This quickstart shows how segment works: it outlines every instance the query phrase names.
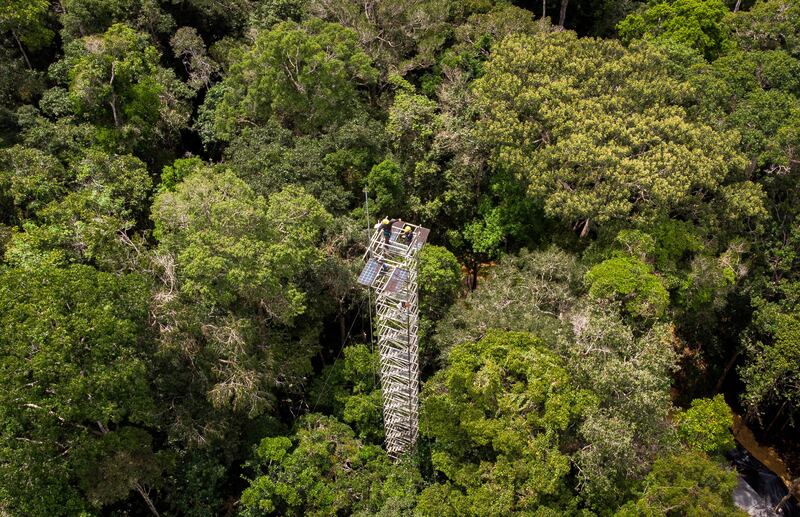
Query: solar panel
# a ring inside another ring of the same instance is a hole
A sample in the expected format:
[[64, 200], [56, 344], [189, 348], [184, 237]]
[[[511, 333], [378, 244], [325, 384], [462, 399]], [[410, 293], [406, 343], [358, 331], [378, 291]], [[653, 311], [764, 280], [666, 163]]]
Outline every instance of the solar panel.
[[398, 268], [397, 267], [392, 274], [383, 291], [385, 293], [390, 294], [398, 291], [403, 288], [409, 276], [408, 271]]
[[421, 249], [427, 240], [430, 232], [429, 228], [418, 227], [415, 232], [414, 246], [415, 246], [417, 250]]
[[358, 278], [358, 283], [368, 287], [372, 286], [380, 271], [382, 265], [378, 261], [374, 259], [369, 259], [369, 260], [362, 271]]

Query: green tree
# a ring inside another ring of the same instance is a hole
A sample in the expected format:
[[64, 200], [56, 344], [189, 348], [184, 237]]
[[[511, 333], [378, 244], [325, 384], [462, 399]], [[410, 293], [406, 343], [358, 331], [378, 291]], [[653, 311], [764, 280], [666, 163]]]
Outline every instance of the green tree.
[[675, 419], [680, 437], [689, 445], [707, 454], [723, 454], [734, 448], [734, 442], [731, 430], [733, 426], [733, 414], [730, 407], [726, 404], [723, 395], [717, 395], [712, 399], [696, 399], [692, 401], [690, 408], [676, 415]]
[[201, 120], [208, 120], [209, 128], [204, 128], [203, 133], [209, 139], [229, 141], [243, 128], [264, 125], [273, 117], [297, 133], [315, 133], [332, 124], [341, 123], [359, 112], [362, 95], [360, 87], [370, 85], [377, 79], [377, 71], [372, 67], [370, 58], [360, 49], [355, 33], [339, 25], [312, 18], [300, 24], [288, 21], [277, 24], [269, 31], [259, 33], [254, 42], [231, 67], [223, 81], [214, 87], [202, 109]]
[[65, 269], [41, 268], [30, 270], [5, 269], [0, 275], [0, 369], [4, 380], [0, 400], [0, 499], [4, 508], [18, 514], [35, 515], [75, 514], [126, 498], [133, 489], [147, 499], [147, 484], [157, 481], [161, 468], [151, 448], [151, 437], [145, 429], [154, 421], [155, 406], [149, 380], [151, 372], [148, 357], [151, 352], [146, 332], [148, 284], [141, 276], [104, 274], [86, 266], [73, 266]]
[[387, 501], [396, 511], [414, 500], [408, 496], [420, 482], [419, 475], [407, 464], [393, 465], [384, 450], [374, 445], [365, 445], [355, 438], [351, 429], [333, 418], [313, 413], [300, 418], [293, 437], [281, 436], [262, 440], [256, 451], [256, 458], [247, 464], [257, 473], [241, 496], [244, 515], [332, 515], [340, 513], [363, 515], [376, 514]]
[[14, 50], [6, 46], [0, 46], [0, 67], [5, 71], [0, 78], [0, 146], [6, 147], [18, 141], [19, 130], [18, 121], [15, 113], [20, 105], [33, 102], [41, 93], [44, 88], [44, 78], [41, 72], [29, 67], [22, 56], [18, 55]]
[[599, 512], [616, 507], [628, 499], [641, 482], [658, 454], [670, 450], [674, 442], [673, 431], [668, 419], [672, 408], [671, 399], [672, 373], [676, 370], [675, 331], [671, 325], [659, 324], [643, 328], [626, 323], [616, 309], [599, 307], [591, 301], [568, 315], [572, 334], [560, 336], [558, 348], [565, 358], [565, 363], [576, 385], [594, 393], [598, 401], [597, 409], [589, 413], [579, 428], [582, 445], [572, 459], [578, 467], [579, 494], [589, 507]]
[[115, 23], [124, 23], [136, 29], [153, 35], [169, 33], [174, 30], [175, 22], [172, 16], [165, 11], [158, 0], [60, 0], [60, 13], [59, 20], [62, 26], [60, 34], [66, 43], [79, 38], [105, 32]]
[[158, 143], [169, 142], [186, 126], [190, 115], [187, 99], [192, 95], [190, 89], [177, 79], [173, 70], [159, 66], [160, 54], [147, 36], [123, 24], [114, 24], [102, 35], [87, 36], [65, 45], [65, 58], [51, 69], [51, 73], [68, 85], [70, 102], [75, 113], [107, 129], [102, 135], [106, 144], [112, 147], [150, 149]]
[[[768, 411], [774, 412], [776, 418], [783, 412], [790, 417], [796, 413], [797, 403], [800, 398], [800, 369], [797, 364], [800, 359], [800, 322], [792, 299], [785, 300], [780, 303], [768, 303], [763, 300], [755, 299], [756, 309], [753, 326], [743, 337], [747, 361], [740, 369], [740, 376], [745, 385], [745, 390], [741, 397], [748, 409], [748, 416], [760, 419]], [[791, 286], [795, 292], [798, 288], [796, 283]]]
[[387, 159], [372, 167], [367, 177], [367, 186], [373, 197], [372, 204], [370, 208], [373, 214], [385, 215], [390, 216], [400, 213], [401, 208], [405, 205], [404, 186], [404, 181], [403, 174], [399, 166], [392, 159]]
[[197, 157], [189, 157], [175, 160], [172, 165], [168, 165], [163, 168], [161, 175], [161, 181], [158, 187], [158, 191], [175, 191], [176, 187], [185, 179], [192, 174], [202, 171], [206, 173], [210, 172], [210, 167], [201, 159]]
[[735, 472], [707, 458], [703, 453], [686, 452], [681, 454], [660, 458], [654, 465], [645, 482], [645, 488], [639, 500], [620, 509], [616, 514], [621, 517], [643, 515], [690, 516], [741, 516], [746, 515], [733, 504], [733, 491], [737, 484], [737, 476]]
[[722, 0], [672, 0], [649, 4], [639, 12], [629, 15], [617, 25], [620, 38], [627, 44], [635, 40], [654, 40], [661, 43], [677, 43], [694, 49], [710, 59], [717, 57], [733, 46], [726, 20], [728, 9]]
[[324, 369], [316, 379], [308, 397], [313, 410], [324, 410], [338, 419], [351, 426], [359, 439], [371, 443], [380, 444], [384, 437], [383, 428], [381, 395], [378, 374], [380, 367], [377, 353], [364, 344], [346, 346], [342, 351], [342, 358]]
[[547, 341], [554, 340], [561, 331], [562, 325], [559, 315], [571, 309], [580, 294], [583, 271], [575, 256], [556, 248], [543, 251], [530, 252], [524, 249], [517, 254], [503, 257], [497, 266], [491, 268], [485, 280], [464, 298], [457, 301], [437, 324], [433, 340], [435, 353], [445, 357], [452, 348], [463, 342], [480, 340], [488, 328], [532, 333]]
[[609, 259], [595, 266], [586, 273], [585, 280], [591, 296], [600, 299], [610, 299], [620, 301], [628, 313], [634, 317], [647, 318], [659, 318], [663, 316], [669, 304], [669, 295], [661, 281], [652, 271], [648, 265], [633, 257], [618, 257]]
[[[590, 392], [575, 389], [561, 360], [545, 348], [540, 340], [527, 333], [491, 331], [478, 342], [463, 342], [451, 350], [446, 366], [430, 379], [424, 388], [420, 422], [422, 435], [431, 440], [432, 462], [441, 479], [423, 491], [420, 497], [426, 514], [437, 513], [468, 515], [506, 514], [549, 508], [556, 511], [567, 509], [572, 500], [566, 477], [570, 470], [570, 459], [559, 447], [569, 440], [570, 430], [597, 401]], [[449, 498], [441, 498], [442, 491], [451, 491]]]
[[297, 22], [301, 19], [303, 14], [304, 0], [268, 0], [257, 3], [250, 14], [249, 26], [261, 30], [268, 30], [276, 24], [282, 21], [289, 20]]
[[[299, 185], [316, 198], [332, 213], [342, 214], [363, 201], [363, 189], [366, 172], [385, 157], [385, 142], [382, 124], [363, 112], [322, 134], [297, 136], [273, 119], [261, 127], [243, 129], [241, 134], [227, 146], [223, 154], [229, 166], [259, 194], [267, 196], [290, 185]], [[353, 213], [356, 218], [363, 221], [363, 212]]]
[[179, 182], [174, 191], [162, 191], [154, 201], [152, 216], [159, 247], [154, 258], [162, 281], [153, 309], [161, 329], [159, 339], [166, 362], [181, 366], [169, 381], [168, 397], [185, 400], [188, 404], [176, 403], [183, 434], [214, 433], [216, 425], [225, 421], [202, 422], [202, 413], [210, 409], [200, 401], [207, 399], [214, 410], [256, 417], [272, 406], [274, 388], [300, 386], [304, 375], [310, 372], [310, 358], [317, 345], [318, 323], [324, 314], [313, 296], [306, 296], [317, 282], [306, 279], [324, 259], [318, 245], [321, 233], [331, 222], [331, 217], [316, 200], [298, 188], [289, 188], [264, 199], [229, 171], [219, 172], [202, 169]]
[[[131, 266], [137, 252], [132, 238], [136, 238], [132, 231], [144, 210], [151, 183], [144, 163], [130, 155], [110, 155], [98, 150], [85, 150], [85, 156], [64, 172], [57, 162], [50, 162], [50, 170], [45, 170], [35, 161], [25, 161], [11, 178], [12, 194], [29, 196], [28, 204], [19, 206], [20, 211], [32, 216], [21, 223], [24, 231], [15, 233], [6, 252], [6, 259], [16, 266], [27, 267], [39, 263], [62, 264], [72, 262], [92, 263], [105, 270], [121, 270]], [[46, 205], [29, 197], [43, 195], [52, 198]], [[25, 156], [36, 157], [36, 151], [12, 148]], [[22, 188], [39, 190], [22, 192]]]
[[730, 20], [733, 32], [739, 44], [746, 50], [762, 49], [766, 50], [783, 48], [796, 57], [800, 57], [800, 12], [800, 3], [794, 0], [757, 0], [750, 10], [736, 13]]
[[[529, 192], [543, 202], [545, 213], [577, 228], [586, 236], [592, 220], [599, 224], [631, 218], [644, 221], [672, 212], [696, 211], [703, 201], [696, 192], [719, 193], [734, 196], [737, 192], [754, 188], [751, 183], [726, 183], [726, 179], [744, 166], [743, 157], [735, 149], [736, 136], [692, 120], [682, 105], [691, 91], [686, 84], [671, 76], [666, 56], [649, 45], [626, 51], [616, 42], [579, 39], [571, 32], [509, 37], [495, 47], [484, 74], [474, 85], [482, 115], [479, 126], [483, 138], [493, 149], [495, 163], [529, 180]], [[744, 205], [757, 213], [762, 201], [756, 197]]]
[[[752, 160], [752, 168], [756, 170], [766, 170], [773, 173], [785, 172], [796, 167], [800, 153], [799, 149], [800, 133], [797, 128], [800, 123], [800, 100], [794, 95], [776, 90], [764, 91], [758, 88], [741, 101], [728, 119], [731, 126], [741, 132], [743, 149]], [[796, 70], [800, 73], [800, 61]]]
[[213, 77], [219, 71], [219, 65], [207, 55], [204, 41], [193, 27], [181, 27], [170, 37], [170, 45], [175, 56], [181, 59], [188, 77], [188, 85], [194, 89], [209, 88]]
[[419, 270], [420, 286], [420, 307], [423, 317], [433, 321], [438, 321], [455, 301], [461, 286], [461, 267], [454, 255], [444, 247], [432, 245], [426, 245], [421, 251], [419, 256], [420, 264]]
[[54, 157], [37, 149], [31, 149], [20, 145], [0, 150], [0, 190], [4, 199], [4, 223], [18, 223], [33, 217], [36, 212], [65, 193], [66, 173], [62, 164]]
[[29, 68], [33, 68], [24, 47], [34, 50], [38, 49], [49, 44], [55, 34], [48, 26], [47, 21], [50, 4], [47, 0], [7, 0], [0, 5], [0, 33], [6, 34], [10, 32]]

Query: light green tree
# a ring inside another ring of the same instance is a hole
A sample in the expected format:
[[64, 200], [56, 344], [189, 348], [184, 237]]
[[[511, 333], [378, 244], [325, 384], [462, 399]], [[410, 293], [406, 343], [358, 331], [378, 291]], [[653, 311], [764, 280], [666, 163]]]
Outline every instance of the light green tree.
[[713, 59], [733, 47], [725, 16], [730, 12], [722, 0], [675, 0], [652, 3], [642, 8], [640, 12], [629, 15], [616, 26], [621, 39], [627, 44], [636, 40], [653, 40], [663, 44], [677, 43], [695, 49], [708, 58]]
[[734, 471], [710, 459], [702, 453], [691, 451], [661, 458], [654, 464], [653, 469], [645, 481], [644, 490], [638, 501], [626, 505], [615, 514], [619, 517], [628, 517], [644, 515], [689, 516], [733, 516], [740, 517], [747, 514], [733, 504], [733, 491], [737, 484], [737, 475]]
[[181, 27], [170, 37], [170, 45], [175, 56], [181, 59], [189, 76], [188, 83], [193, 89], [209, 88], [213, 77], [219, 70], [219, 65], [207, 55], [204, 41], [193, 27]]
[[[175, 376], [174, 397], [185, 391], [208, 401], [213, 409], [256, 417], [272, 406], [274, 389], [280, 386], [300, 388], [303, 376], [310, 372], [310, 358], [317, 346], [318, 322], [323, 315], [314, 297], [305, 295], [317, 282], [308, 278], [322, 262], [324, 256], [318, 246], [321, 233], [331, 222], [331, 217], [315, 199], [298, 188], [290, 187], [265, 199], [258, 195], [230, 171], [215, 172], [201, 167], [177, 185], [174, 190], [161, 192], [154, 201], [152, 217], [159, 246], [153, 259], [160, 272], [162, 284], [154, 300], [153, 310], [161, 329], [159, 340], [165, 358], [182, 366]], [[181, 433], [213, 432], [215, 426], [186, 417]], [[196, 401], [181, 409], [190, 413], [209, 409], [201, 402]]]
[[424, 387], [420, 421], [421, 434], [431, 440], [431, 460], [440, 480], [421, 492], [419, 512], [426, 515], [437, 513], [465, 515], [505, 514], [540, 511], [544, 506], [556, 511], [567, 511], [573, 499], [567, 481], [571, 462], [560, 446], [570, 439], [570, 430], [598, 401], [589, 391], [575, 389], [561, 360], [532, 334], [491, 331], [478, 342], [464, 342], [453, 348], [448, 356], [447, 365], [430, 379]]
[[388, 514], [406, 514], [414, 502], [414, 490], [421, 481], [418, 474], [409, 463], [394, 464], [379, 446], [362, 444], [353, 434], [352, 430], [332, 417], [311, 413], [299, 419], [295, 434], [290, 437], [282, 436], [263, 439], [256, 450], [256, 457], [247, 464], [257, 473], [241, 496], [243, 515], [306, 515], [321, 516], [342, 513], [361, 515], [376, 515], [384, 506], [388, 506]]
[[717, 395], [711, 399], [697, 399], [693, 400], [689, 409], [676, 414], [674, 421], [677, 425], [679, 435], [686, 443], [694, 448], [707, 454], [723, 454], [731, 450], [735, 446], [731, 430], [733, 426], [733, 414], [722, 395]]
[[649, 318], [659, 318], [663, 316], [669, 304], [669, 295], [662, 282], [647, 264], [633, 257], [619, 257], [609, 259], [598, 264], [589, 270], [585, 277], [590, 296], [600, 299], [608, 299], [620, 301], [628, 313], [634, 317]]
[[[692, 211], [704, 202], [699, 193], [718, 193], [753, 188], [750, 183], [725, 184], [730, 175], [744, 167], [744, 159], [736, 150], [737, 135], [723, 132], [693, 120], [681, 105], [689, 99], [690, 86], [671, 76], [665, 54], [647, 45], [628, 51], [615, 42], [576, 38], [572, 32], [509, 37], [495, 47], [484, 75], [474, 83], [482, 115], [479, 126], [484, 139], [493, 150], [495, 163], [528, 180], [530, 194], [543, 201], [545, 213], [587, 234], [592, 221], [600, 225], [609, 221], [632, 219], [647, 221], [671, 211]], [[757, 197], [749, 200], [757, 212], [762, 202]]]

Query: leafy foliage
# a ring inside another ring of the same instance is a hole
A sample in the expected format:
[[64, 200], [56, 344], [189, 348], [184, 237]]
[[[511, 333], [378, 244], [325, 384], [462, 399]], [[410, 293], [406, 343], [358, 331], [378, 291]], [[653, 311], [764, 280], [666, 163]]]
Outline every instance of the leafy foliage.
[[669, 302], [668, 293], [661, 282], [646, 264], [632, 257], [620, 257], [607, 260], [595, 266], [586, 273], [585, 281], [589, 287], [589, 295], [598, 298], [617, 299], [622, 303], [626, 311], [635, 317], [656, 318], [662, 316]]
[[[797, 0], [652, 0], [564, 1], [521, 8], [506, 0], [220, 0], [6, 0], [0, 6], [0, 286], [0, 515], [202, 515], [240, 513], [244, 515], [733, 515], [734, 474], [721, 466], [735, 412], [793, 468], [799, 401], [800, 205], [800, 12]], [[432, 230], [419, 258], [421, 433], [414, 450], [395, 463], [384, 454], [379, 359], [367, 292], [355, 282], [364, 258], [364, 229], [386, 214]]]
[[145, 145], [168, 141], [187, 125], [190, 112], [185, 101], [191, 93], [175, 76], [174, 71], [159, 66], [159, 53], [147, 36], [123, 24], [114, 24], [102, 35], [87, 36], [65, 46], [65, 58], [53, 70], [68, 86], [70, 103], [75, 114], [112, 129], [106, 136], [109, 146], [130, 149], [142, 141]]
[[161, 472], [152, 451], [150, 435], [140, 427], [153, 423], [155, 408], [148, 377], [148, 347], [143, 329], [146, 320], [148, 287], [140, 276], [100, 273], [87, 266], [74, 266], [64, 269], [45, 267], [32, 270], [4, 270], [0, 276], [1, 369], [5, 384], [0, 396], [1, 446], [0, 476], [2, 504], [12, 511], [34, 515], [75, 513], [125, 498], [135, 485], [153, 482]]
[[338, 25], [313, 19], [300, 24], [287, 21], [274, 26], [270, 31], [260, 33], [252, 45], [230, 69], [225, 80], [218, 84], [203, 107], [210, 121], [206, 139], [227, 141], [237, 134], [241, 127], [264, 125], [274, 117], [296, 132], [317, 132], [330, 124], [345, 120], [358, 112], [361, 94], [357, 87], [370, 84], [376, 79], [377, 71], [372, 67], [370, 58], [359, 47], [354, 33]]
[[631, 14], [618, 24], [619, 35], [623, 41], [627, 43], [637, 39], [655, 40], [662, 43], [677, 43], [695, 49], [708, 58], [715, 58], [732, 46], [730, 35], [725, 20], [728, 9], [722, 0], [676, 0], [671, 2], [660, 2], [649, 5], [641, 13]]
[[689, 452], [659, 459], [655, 464], [645, 483], [645, 489], [639, 500], [624, 507], [617, 515], [712, 515], [716, 516], [745, 514], [733, 505], [732, 493], [737, 481], [735, 473], [714, 463], [701, 453]]
[[293, 332], [294, 324], [310, 305], [301, 283], [302, 275], [322, 259], [316, 245], [321, 231], [330, 223], [330, 215], [311, 197], [298, 188], [288, 189], [265, 200], [229, 171], [216, 173], [201, 170], [185, 179], [173, 192], [164, 191], [154, 201], [155, 234], [160, 243], [157, 261], [163, 269], [163, 286], [156, 298], [155, 313], [161, 323], [161, 345], [173, 360], [188, 367], [187, 389], [201, 390], [215, 408], [226, 408], [256, 416], [272, 404], [272, 387], [295, 382], [310, 369], [308, 361], [316, 328], [312, 325], [299, 327]]
[[681, 438], [694, 448], [708, 454], [721, 454], [733, 449], [734, 445], [733, 437], [730, 431], [733, 425], [733, 413], [720, 394], [711, 399], [697, 399], [692, 402], [691, 408], [677, 415], [676, 421]]
[[[567, 438], [568, 430], [579, 417], [597, 402], [591, 393], [572, 388], [568, 374], [557, 357], [543, 348], [541, 342], [531, 335], [523, 333], [491, 332], [477, 343], [462, 343], [450, 352], [447, 365], [426, 384], [422, 408], [423, 434], [432, 439], [432, 466], [445, 477], [447, 483], [437, 483], [424, 490], [420, 497], [427, 513], [439, 512], [474, 515], [534, 510], [543, 506], [562, 503], [566, 495], [565, 477], [569, 471], [569, 459], [559, 449], [559, 442]], [[448, 495], [441, 499], [443, 490]]]
[[665, 56], [648, 45], [629, 51], [610, 41], [579, 40], [571, 32], [509, 37], [496, 47], [483, 75], [475, 84], [483, 115], [480, 125], [484, 138], [500, 143], [495, 150], [496, 163], [530, 179], [530, 192], [543, 200], [546, 213], [567, 222], [582, 221], [585, 235], [590, 220], [602, 223], [621, 218], [646, 218], [672, 210], [689, 210], [698, 203], [697, 191], [720, 192], [728, 174], [744, 166], [742, 158], [731, 145], [735, 135], [724, 135], [703, 123], [692, 120], [683, 106], [689, 92], [687, 86], [669, 75]]
[[347, 426], [330, 417], [312, 413], [298, 421], [298, 429], [292, 438], [281, 436], [262, 440], [256, 452], [256, 460], [250, 464], [259, 474], [242, 494], [243, 515], [257, 515], [276, 513], [287, 515], [330, 515], [340, 512], [353, 513], [379, 511], [385, 498], [402, 496], [417, 481], [411, 471], [404, 475], [402, 466], [391, 473], [392, 465], [386, 453], [378, 446], [361, 444]]

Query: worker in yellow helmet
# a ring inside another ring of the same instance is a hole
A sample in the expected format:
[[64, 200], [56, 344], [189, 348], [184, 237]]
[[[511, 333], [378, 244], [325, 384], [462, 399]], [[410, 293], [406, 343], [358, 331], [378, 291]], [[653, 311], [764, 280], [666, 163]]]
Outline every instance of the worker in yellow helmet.
[[383, 235], [385, 240], [385, 244], [389, 244], [391, 240], [392, 228], [395, 222], [398, 222], [398, 219], [389, 219], [387, 215], [380, 223], [380, 227], [383, 231]]
[[406, 245], [410, 245], [413, 240], [413, 228], [407, 223], [402, 229], [400, 233], [401, 238], [403, 239]]

